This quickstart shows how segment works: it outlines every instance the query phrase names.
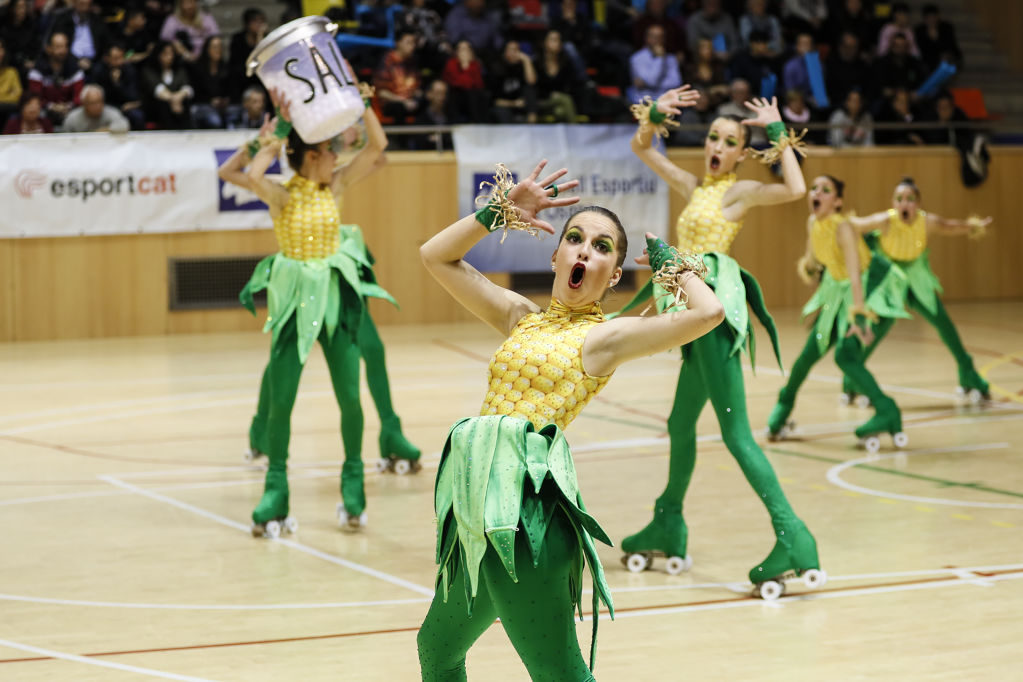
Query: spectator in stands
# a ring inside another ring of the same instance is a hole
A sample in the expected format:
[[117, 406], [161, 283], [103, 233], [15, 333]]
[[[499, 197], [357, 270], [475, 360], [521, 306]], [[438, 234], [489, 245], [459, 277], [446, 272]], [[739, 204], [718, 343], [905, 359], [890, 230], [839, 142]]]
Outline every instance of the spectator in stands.
[[645, 96], [655, 100], [664, 92], [683, 85], [676, 54], [666, 50], [665, 32], [661, 25], [652, 22], [647, 28], [644, 48], [633, 54], [630, 59], [630, 74], [632, 84], [626, 94], [630, 102], [641, 102]]
[[743, 79], [748, 83], [753, 92], [760, 96], [765, 94], [762, 89], [764, 81], [776, 73], [777, 65], [776, 59], [771, 54], [768, 35], [760, 30], [755, 30], [748, 35], [748, 46], [737, 51], [728, 67], [729, 76], [733, 79]]
[[751, 36], [755, 33], [766, 36], [767, 40], [767, 46], [766, 57], [777, 57], [783, 52], [783, 43], [780, 23], [777, 18], [767, 12], [767, 0], [747, 0], [747, 12], [740, 17], [738, 26], [742, 45], [750, 48], [752, 41]]
[[175, 12], [166, 18], [160, 31], [159, 39], [172, 44], [177, 55], [186, 62], [191, 63], [197, 59], [207, 38], [220, 32], [214, 17], [199, 8], [198, 0], [177, 0]]
[[[416, 125], [450, 125], [454, 122], [448, 97], [449, 91], [448, 85], [442, 79], [434, 79], [426, 89], [425, 102], [415, 119]], [[452, 149], [451, 135], [447, 133], [432, 133], [427, 135], [413, 137], [410, 141], [412, 147], [418, 149], [437, 149], [439, 140], [441, 149]]]
[[115, 43], [109, 46], [106, 53], [94, 69], [94, 82], [103, 88], [107, 104], [116, 108], [128, 119], [133, 130], [140, 130], [145, 128], [145, 119], [138, 87], [138, 77], [134, 65], [127, 62], [124, 47]]
[[922, 11], [923, 22], [915, 27], [915, 40], [920, 53], [921, 59], [930, 72], [935, 70], [943, 60], [960, 67], [962, 66], [962, 54], [956, 37], [955, 30], [952, 24], [941, 20], [940, 14], [937, 4], [929, 3], [924, 6]]
[[826, 28], [827, 39], [833, 47], [839, 42], [843, 33], [848, 32], [853, 34], [858, 40], [859, 45], [865, 54], [872, 54], [877, 32], [874, 28], [874, 21], [863, 0], [844, 0], [837, 10], [830, 13]]
[[695, 50], [702, 39], [710, 40], [719, 59], [727, 60], [733, 51], [737, 49], [739, 45], [738, 35], [733, 19], [721, 9], [721, 0], [702, 0], [702, 9], [690, 16], [686, 28], [687, 41], [690, 50]]
[[838, 148], [848, 146], [873, 146], [874, 142], [873, 125], [873, 119], [870, 113], [865, 108], [863, 96], [859, 90], [853, 89], [848, 92], [841, 107], [836, 109], [832, 114], [829, 120], [828, 138], [830, 146]]
[[827, 89], [830, 100], [835, 103], [844, 101], [848, 93], [858, 88], [867, 102], [872, 102], [875, 90], [872, 83], [870, 66], [861, 55], [860, 42], [854, 32], [842, 32], [836, 48], [829, 55], [825, 64]]
[[489, 88], [493, 103], [493, 112], [499, 123], [536, 123], [537, 111], [535, 86], [537, 78], [531, 58], [521, 51], [518, 41], [510, 40], [505, 44], [501, 59], [489, 69]]
[[942, 91], [933, 101], [927, 120], [945, 124], [946, 127], [923, 131], [922, 136], [927, 144], [952, 146], [965, 150], [971, 147], [976, 132], [955, 124], [970, 121], [963, 111], [956, 106], [954, 98], [948, 91]]
[[903, 34], [899, 33], [892, 37], [889, 51], [887, 55], [875, 61], [874, 65], [875, 83], [884, 97], [891, 98], [895, 91], [900, 88], [913, 92], [923, 83], [926, 75], [925, 67], [918, 59], [909, 54], [909, 43]]
[[40, 34], [34, 7], [29, 0], [11, 0], [2, 15], [0, 22], [0, 37], [3, 38], [8, 51], [11, 64], [24, 76], [33, 68], [39, 52]]
[[72, 110], [65, 119], [61, 131], [71, 133], [96, 132], [126, 133], [130, 128], [129, 121], [115, 108], [105, 104], [103, 88], [95, 84], [88, 84], [83, 87], [81, 95], [81, 105]]
[[[898, 88], [893, 91], [892, 96], [885, 101], [877, 118], [878, 123], [912, 123], [918, 120], [913, 110], [909, 92], [904, 88]], [[925, 143], [921, 134], [915, 129], [909, 128], [894, 130], [876, 130], [875, 138], [878, 145], [921, 145]]]
[[482, 72], [482, 64], [476, 56], [471, 44], [468, 40], [462, 40], [457, 43], [454, 55], [448, 60], [443, 72], [443, 80], [449, 85], [448, 96], [451, 101], [451, 107], [458, 121], [464, 123], [484, 123], [487, 118], [487, 99]]
[[455, 44], [461, 40], [469, 40], [477, 53], [486, 56], [497, 53], [502, 43], [500, 26], [497, 18], [487, 10], [485, 0], [463, 0], [448, 13], [444, 25], [448, 40]]
[[71, 7], [57, 14], [54, 19], [52, 31], [66, 34], [71, 38], [70, 53], [77, 60], [79, 68], [85, 73], [89, 73], [93, 65], [106, 53], [111, 37], [104, 21], [93, 8], [92, 0], [72, 0]]
[[699, 88], [708, 99], [708, 106], [713, 109], [728, 96], [728, 86], [726, 81], [724, 64], [714, 49], [712, 41], [706, 38], [702, 38], [696, 42], [696, 50], [692, 60], [687, 63], [684, 70], [685, 82]]
[[235, 113], [230, 114], [228, 125], [228, 129], [260, 129], [269, 113], [267, 106], [267, 97], [263, 88], [259, 86], [251, 86], [243, 92], [241, 100], [241, 108]]
[[[633, 47], [642, 48], [648, 46], [648, 30], [650, 26], [658, 26], [662, 29], [664, 49], [669, 53], [676, 55], [684, 52], [686, 45], [681, 25], [667, 15], [668, 4], [667, 0], [647, 0], [645, 10], [633, 23], [632, 33]], [[654, 96], [655, 100], [664, 90], [661, 90]]]
[[[729, 85], [730, 93], [730, 99], [718, 106], [716, 112], [716, 117], [733, 116], [741, 119], [752, 118], [756, 115], [745, 105], [751, 98], [751, 86], [749, 82], [741, 78], [734, 78]], [[761, 127], [746, 127], [747, 134], [750, 135], [749, 144], [756, 146], [766, 145], [767, 138]]]
[[84, 74], [69, 56], [68, 37], [62, 33], [51, 33], [45, 50], [45, 58], [37, 60], [35, 67], [28, 73], [28, 88], [41, 96], [46, 117], [55, 125], [59, 125], [74, 106], [79, 103], [80, 92], [84, 83]]
[[808, 67], [806, 60], [806, 56], [815, 50], [814, 37], [808, 32], [803, 31], [798, 34], [795, 44], [795, 53], [785, 64], [783, 68], [783, 78], [784, 88], [789, 91], [796, 90], [803, 94], [808, 99], [811, 95], [811, 87]]
[[442, 16], [430, 6], [427, 0], [412, 0], [411, 7], [407, 8], [401, 16], [398, 23], [400, 27], [415, 34], [417, 38], [417, 45], [416, 49], [421, 64], [432, 71], [439, 72], [442, 68], [451, 52], [452, 48], [445, 35]]
[[551, 18], [550, 25], [552, 29], [559, 31], [566, 46], [571, 44], [583, 62], [588, 60], [593, 46], [592, 18], [586, 6], [582, 5], [576, 0], [560, 0], [560, 2], [551, 2]]
[[188, 105], [194, 94], [187, 71], [179, 64], [178, 51], [171, 42], [159, 41], [153, 51], [153, 55], [143, 70], [142, 77], [143, 85], [142, 94], [144, 103], [148, 111], [146, 119], [157, 124], [164, 129], [186, 129], [191, 127]]
[[118, 41], [125, 46], [125, 59], [131, 64], [138, 64], [150, 58], [156, 40], [147, 22], [147, 14], [143, 8], [131, 8], [126, 11]]
[[828, 15], [827, 0], [783, 0], [782, 7], [782, 15], [786, 30], [791, 35], [797, 35], [804, 32], [809, 33], [815, 38], [824, 38], [824, 28]]
[[578, 86], [575, 70], [568, 55], [563, 47], [560, 32], [550, 29], [545, 35], [541, 48], [535, 59], [535, 68], [537, 76], [537, 85], [538, 109], [555, 122], [577, 122], [577, 117], [575, 100]]
[[421, 89], [420, 75], [415, 63], [416, 37], [414, 33], [402, 30], [395, 39], [395, 48], [387, 53], [375, 73], [373, 83], [376, 89], [376, 95], [381, 104], [381, 113], [400, 124], [405, 122], [405, 117], [414, 115], [420, 105]]
[[911, 25], [911, 18], [909, 6], [904, 2], [897, 2], [892, 5], [892, 21], [884, 25], [879, 34], [877, 52], [877, 56], [884, 56], [889, 53], [895, 36], [903, 36], [907, 42], [908, 53], [915, 57], [919, 57], [920, 53], [915, 41], [915, 35]]
[[6, 46], [5, 39], [0, 38], [0, 121], [4, 121], [18, 110], [23, 90], [17, 69], [10, 65], [10, 61]]
[[35, 92], [25, 92], [22, 98], [20, 108], [20, 114], [11, 116], [7, 121], [3, 131], [4, 135], [53, 133], [53, 125], [43, 114], [43, 105], [42, 98]]
[[195, 62], [191, 75], [191, 81], [195, 96], [192, 101], [191, 114], [194, 123], [197, 127], [207, 129], [220, 129], [225, 127], [232, 86], [229, 78], [227, 62], [225, 58], [223, 40], [219, 35], [208, 37], [204, 44], [199, 59]]
[[229, 47], [229, 59], [227, 71], [230, 86], [230, 96], [233, 101], [238, 101], [242, 92], [249, 87], [260, 84], [256, 75], [249, 77], [247, 73], [247, 59], [257, 44], [264, 38], [268, 31], [268, 23], [263, 10], [251, 7], [244, 10], [242, 17], [243, 28], [231, 36]]

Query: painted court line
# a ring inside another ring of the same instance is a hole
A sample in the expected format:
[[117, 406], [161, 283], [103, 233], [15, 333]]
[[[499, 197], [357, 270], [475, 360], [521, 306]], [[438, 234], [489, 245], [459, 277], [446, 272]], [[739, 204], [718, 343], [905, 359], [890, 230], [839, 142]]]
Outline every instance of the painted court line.
[[969, 451], [1004, 449], [1011, 445], [1004, 442], [912, 451], [907, 450], [881, 455], [873, 455], [848, 461], [831, 467], [827, 472], [826, 477], [829, 482], [838, 487], [858, 493], [903, 501], [951, 506], [987, 508], [996, 509], [1023, 509], [1023, 504], [969, 501], [906, 495], [868, 488], [849, 483], [842, 478], [841, 474], [847, 469], [864, 464], [876, 464], [879, 460], [899, 458], [914, 455]]
[[428, 598], [417, 598], [370, 601], [311, 603], [253, 604], [169, 604], [99, 601], [26, 596], [0, 593], [0, 601], [7, 601], [67, 606], [132, 609], [220, 611], [254, 611], [358, 608], [426, 603], [433, 601]]
[[[433, 590], [363, 565], [340, 558], [295, 541], [279, 538], [274, 541], [323, 560], [379, 579], [429, 597], [433, 596]], [[250, 527], [227, 518], [173, 498], [138, 487], [111, 476], [104, 475], [99, 478], [113, 485], [193, 513], [226, 526], [242, 531], [247, 535], [251, 534]]]
[[4, 639], [0, 639], [0, 646], [3, 646], [45, 656], [52, 659], [58, 659], [128, 672], [132, 672], [158, 678], [188, 682], [211, 682], [205, 678], [182, 675], [146, 668], [90, 658], [56, 651], [19, 643]]

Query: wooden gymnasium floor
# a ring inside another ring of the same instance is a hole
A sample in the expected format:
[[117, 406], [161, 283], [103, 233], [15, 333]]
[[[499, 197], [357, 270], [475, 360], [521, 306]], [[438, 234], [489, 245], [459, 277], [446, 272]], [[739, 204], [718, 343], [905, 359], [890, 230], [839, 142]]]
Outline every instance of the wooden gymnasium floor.
[[[339, 457], [337, 414], [322, 357], [316, 352], [305, 374], [294, 418], [291, 470], [293, 510], [302, 523], [297, 537], [277, 542], [250, 538], [248, 515], [261, 494], [262, 471], [241, 460], [269, 339], [257, 333], [0, 345], [0, 534], [0, 680], [418, 680], [415, 638], [432, 590], [434, 533], [431, 489], [442, 439], [450, 422], [479, 408], [486, 360], [499, 339], [478, 324], [452, 326], [384, 328], [396, 401], [410, 437], [424, 449], [425, 471], [414, 477], [367, 475], [370, 527], [360, 534], [342, 533], [335, 526]], [[949, 306], [980, 369], [997, 385], [997, 402], [981, 409], [956, 402], [954, 365], [931, 328], [917, 321], [901, 321], [870, 365], [904, 409], [910, 448], [868, 461], [850, 433], [868, 412], [837, 406], [837, 371], [830, 356], [819, 364], [802, 392], [795, 416], [803, 426], [800, 440], [765, 446], [790, 498], [816, 535], [830, 582], [822, 592], [769, 604], [749, 597], [744, 575], [773, 544], [767, 517], [721, 443], [709, 408], [700, 421], [701, 452], [687, 505], [694, 569], [678, 578], [657, 570], [635, 575], [625, 572], [616, 549], [600, 548], [619, 614], [616, 622], [601, 618], [597, 675], [600, 680], [906, 680], [1023, 679], [1019, 658], [1023, 601], [1023, 302]], [[665, 423], [678, 369], [678, 353], [628, 364], [569, 430], [586, 502], [616, 541], [645, 524], [667, 471]], [[468, 656], [471, 680], [526, 680], [526, 676], [502, 629], [493, 626]], [[753, 425], [760, 435], [781, 380], [761, 335], [760, 370], [746, 379]], [[791, 362], [805, 338], [794, 311], [779, 311], [785, 361]], [[377, 419], [366, 393], [365, 459], [376, 460]], [[588, 642], [590, 622], [578, 624], [581, 641]]]

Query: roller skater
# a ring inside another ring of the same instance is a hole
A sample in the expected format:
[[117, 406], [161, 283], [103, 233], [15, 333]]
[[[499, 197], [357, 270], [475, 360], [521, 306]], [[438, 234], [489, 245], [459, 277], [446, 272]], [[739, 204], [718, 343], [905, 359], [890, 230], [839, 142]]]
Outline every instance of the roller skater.
[[[965, 220], [950, 219], [919, 209], [921, 194], [913, 179], [908, 177], [902, 179], [894, 190], [891, 209], [863, 217], [851, 219], [852, 225], [862, 233], [879, 232], [877, 247], [903, 274], [903, 293], [907, 306], [934, 327], [956, 361], [958, 372], [957, 392], [974, 405], [991, 399], [989, 383], [979, 375], [940, 299], [942, 287], [930, 267], [927, 250], [927, 241], [930, 234], [966, 235], [973, 239], [982, 238], [992, 218], [971, 217]], [[894, 324], [895, 319], [884, 320], [876, 329], [873, 342], [866, 347], [866, 357], [870, 356]], [[856, 380], [846, 376], [846, 385], [851, 391], [856, 391]]]
[[[515, 186], [505, 170], [499, 173], [489, 205], [441, 231], [420, 249], [428, 271], [466, 308], [507, 337], [489, 364], [490, 384], [479, 416], [461, 420], [449, 431], [436, 481], [435, 506], [439, 523], [437, 592], [417, 638], [423, 680], [466, 680], [465, 653], [497, 616], [533, 680], [592, 681], [598, 606], [601, 601], [614, 613], [593, 539], [611, 544], [604, 531], [584, 509], [571, 454], [562, 431], [603, 387], [621, 362], [686, 343], [715, 327], [723, 317], [721, 305], [695, 272], [703, 268], [698, 259], [683, 257], [656, 240], [648, 240], [649, 262], [673, 293], [688, 300], [688, 309], [648, 318], [620, 318], [606, 322], [599, 303], [607, 288], [618, 282], [627, 247], [625, 231], [616, 215], [600, 207], [581, 208], [568, 219], [551, 260], [555, 278], [550, 305], [544, 310], [526, 298], [489, 282], [462, 258], [490, 230], [502, 228], [554, 232], [538, 215], [545, 208], [574, 204], [579, 198], [554, 198], [579, 184], [576, 180], [554, 185], [566, 172], [563, 168], [538, 182], [545, 161]], [[573, 610], [582, 606], [582, 568], [588, 564], [593, 582], [594, 631], [589, 668], [584, 660], [574, 631]]]
[[[708, 399], [714, 408], [725, 444], [770, 515], [777, 542], [786, 548], [815, 547], [809, 531], [790, 506], [770, 464], [755, 441], [749, 424], [740, 358], [744, 345], [753, 361], [753, 335], [747, 302], [769, 333], [776, 358], [780, 361], [776, 329], [755, 278], [726, 254], [749, 209], [796, 200], [805, 194], [805, 184], [795, 152], [801, 147], [795, 132], [786, 132], [774, 100], [755, 99], [746, 105], [757, 115], [750, 119], [719, 117], [712, 122], [704, 144], [705, 175], [702, 181], [675, 165], [651, 146], [654, 133], [666, 135], [670, 116], [695, 103], [694, 93], [687, 86], [664, 93], [656, 102], [632, 107], [640, 125], [631, 147], [641, 159], [688, 202], [677, 221], [678, 248], [699, 253], [708, 269], [707, 280], [726, 310], [726, 323], [682, 348], [683, 362], [668, 425], [671, 447], [667, 486], [655, 503], [654, 518], [643, 530], [622, 540], [626, 566], [635, 571], [649, 566], [643, 555], [668, 556], [667, 569], [688, 568], [686, 524], [679, 519], [696, 460], [696, 421]], [[783, 184], [768, 184], [736, 178], [736, 167], [746, 158], [749, 136], [746, 126], [765, 127], [773, 146], [758, 156], [767, 164], [780, 163]], [[810, 556], [799, 556], [793, 567], [818, 567], [816, 551]], [[624, 309], [635, 307], [650, 294], [647, 287]], [[757, 564], [748, 574], [753, 582], [763, 575], [763, 564]], [[658, 296], [658, 308], [664, 307], [664, 297]]]
[[[218, 172], [223, 179], [253, 192], [268, 205], [280, 251], [261, 261], [240, 295], [241, 302], [254, 313], [253, 293], [267, 289], [269, 309], [264, 331], [272, 331], [271, 355], [261, 383], [260, 410], [253, 424], [253, 450], [265, 452], [268, 460], [264, 492], [252, 515], [254, 535], [270, 535], [273, 522], [288, 528], [289, 498], [286, 467], [290, 437], [290, 419], [302, 370], [312, 346], [318, 341], [323, 348], [341, 415], [341, 435], [344, 451], [340, 490], [347, 516], [362, 520], [365, 504], [361, 450], [363, 415], [359, 398], [359, 353], [360, 323], [365, 317], [365, 296], [379, 293], [363, 283], [364, 269], [370, 267], [363, 248], [340, 236], [347, 228], [341, 224], [338, 203], [345, 188], [372, 170], [388, 142], [371, 109], [364, 114], [368, 137], [367, 146], [342, 168], [335, 168], [340, 145], [337, 139], [308, 145], [290, 126], [288, 102], [276, 90], [270, 92], [278, 109], [277, 117], [264, 123], [259, 137], [227, 159]], [[264, 176], [286, 142], [288, 162], [296, 174], [282, 184]]]
[[792, 368], [786, 385], [782, 388], [768, 421], [768, 436], [771, 441], [786, 438], [792, 427], [789, 419], [798, 390], [812, 367], [831, 347], [835, 346], [835, 361], [846, 375], [853, 377], [876, 410], [876, 415], [854, 431], [868, 451], [875, 452], [880, 448], [879, 434], [890, 433], [899, 448], [908, 442], [902, 430], [901, 414], [894, 400], [885, 395], [863, 363], [863, 346], [872, 340], [871, 322], [905, 316], [899, 285], [901, 274], [893, 269], [887, 260], [876, 256], [872, 259], [867, 245], [841, 211], [845, 184], [829, 175], [814, 178], [808, 197], [811, 213], [807, 221], [807, 250], [796, 266], [800, 277], [809, 284], [819, 277], [818, 289], [803, 309], [803, 316], [816, 315], [808, 340]]

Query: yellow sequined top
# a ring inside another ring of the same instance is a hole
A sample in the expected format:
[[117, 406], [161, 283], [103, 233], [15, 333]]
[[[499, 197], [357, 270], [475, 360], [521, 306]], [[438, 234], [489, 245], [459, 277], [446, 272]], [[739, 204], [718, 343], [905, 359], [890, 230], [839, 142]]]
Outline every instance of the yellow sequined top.
[[906, 223], [895, 209], [888, 209], [889, 225], [887, 230], [883, 231], [880, 240], [880, 244], [886, 255], [895, 260], [904, 261], [912, 261], [919, 257], [927, 246], [927, 232], [926, 227], [927, 215], [925, 211], [918, 209], [916, 217], [912, 223]]
[[489, 389], [481, 410], [480, 415], [502, 414], [531, 421], [538, 430], [551, 421], [563, 430], [605, 385], [612, 375], [596, 378], [585, 373], [582, 363], [582, 348], [588, 330], [605, 319], [598, 302], [584, 308], [571, 309], [553, 298], [547, 310], [526, 315], [519, 321], [509, 337], [496, 352], [489, 365]]
[[[846, 267], [844, 253], [839, 243], [836, 235], [838, 227], [847, 217], [839, 213], [833, 213], [823, 220], [813, 219], [810, 236], [812, 252], [816, 260], [828, 270], [832, 278], [838, 281], [848, 280], [849, 276]], [[870, 259], [870, 252], [868, 246], [862, 238], [857, 235], [857, 245], [861, 272], [868, 266]]]
[[709, 175], [705, 177], [702, 184], [694, 190], [689, 202], [679, 216], [677, 223], [677, 245], [680, 250], [687, 250], [697, 253], [718, 252], [727, 253], [735, 237], [742, 226], [742, 222], [731, 222], [724, 218], [722, 208], [722, 198], [726, 191], [735, 184], [737, 177], [735, 173], [728, 173], [716, 179]]
[[274, 221], [274, 231], [281, 252], [287, 257], [302, 261], [329, 257], [338, 250], [340, 217], [338, 204], [328, 186], [323, 186], [296, 174], [283, 184], [289, 193], [289, 198]]

